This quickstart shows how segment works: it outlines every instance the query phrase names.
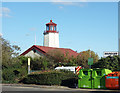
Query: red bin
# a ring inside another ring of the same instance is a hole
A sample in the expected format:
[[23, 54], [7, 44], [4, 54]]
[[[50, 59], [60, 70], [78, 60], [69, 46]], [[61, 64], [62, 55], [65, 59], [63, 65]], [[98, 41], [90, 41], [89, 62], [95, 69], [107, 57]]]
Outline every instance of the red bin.
[[106, 76], [105, 77], [105, 84], [106, 88], [111, 89], [120, 89], [120, 72], [113, 72], [111, 73]]

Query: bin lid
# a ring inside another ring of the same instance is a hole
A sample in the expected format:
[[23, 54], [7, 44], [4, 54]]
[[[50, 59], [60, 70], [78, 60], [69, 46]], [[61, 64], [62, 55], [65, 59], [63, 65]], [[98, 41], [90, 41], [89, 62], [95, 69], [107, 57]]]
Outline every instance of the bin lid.
[[81, 69], [79, 70], [86, 71], [92, 71], [94, 69], [89, 69], [85, 68], [87, 69]]
[[116, 72], [109, 73], [107, 76], [120, 76], [120, 71], [114, 71]]

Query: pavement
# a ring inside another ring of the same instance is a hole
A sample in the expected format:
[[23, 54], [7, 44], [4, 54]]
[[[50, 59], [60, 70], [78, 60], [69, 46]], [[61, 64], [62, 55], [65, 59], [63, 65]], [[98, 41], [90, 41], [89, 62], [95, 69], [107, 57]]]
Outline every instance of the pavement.
[[39, 88], [67, 88], [69, 87], [62, 86], [58, 86], [54, 85], [56, 86], [52, 85], [53, 86], [45, 85], [41, 85], [29, 84], [2, 84], [2, 86], [14, 86], [18, 87], [16, 86], [21, 87], [26, 87]]
[[[63, 89], [70, 90], [81, 91], [79, 90], [84, 91], [102, 91], [100, 92], [105, 91], [106, 92], [111, 91], [112, 93], [112, 91], [116, 92], [120, 92], [120, 90], [116, 90], [104, 89], [87, 89], [75, 88], [71, 88], [64, 86], [59, 86], [51, 85], [53, 86], [45, 85], [41, 85], [27, 84], [2, 84], [2, 86], [9, 86], [22, 87], [36, 88], [41, 88], [54, 89]], [[0, 83], [0, 85], [1, 85], [1, 84]]]

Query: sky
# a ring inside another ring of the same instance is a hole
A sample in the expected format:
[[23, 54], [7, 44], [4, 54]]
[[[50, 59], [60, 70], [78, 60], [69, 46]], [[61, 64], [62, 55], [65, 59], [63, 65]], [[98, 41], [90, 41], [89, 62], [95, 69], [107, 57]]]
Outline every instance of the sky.
[[2, 14], [0, 14], [0, 17], [2, 17], [2, 32], [3, 38], [7, 39], [12, 45], [18, 45], [21, 49], [21, 53], [35, 44], [35, 33], [36, 35], [36, 45], [40, 45], [43, 46], [43, 42], [44, 38], [43, 32], [47, 29], [45, 24], [50, 22], [52, 18], [53, 22], [57, 24], [57, 29], [59, 32], [59, 40], [60, 48], [69, 48], [74, 50], [75, 51], [80, 52], [85, 51], [89, 49], [93, 51], [99, 55], [99, 57], [103, 57], [103, 52], [106, 51], [118, 51], [118, 3], [116, 2], [5, 2], [3, 3], [2, 4]]

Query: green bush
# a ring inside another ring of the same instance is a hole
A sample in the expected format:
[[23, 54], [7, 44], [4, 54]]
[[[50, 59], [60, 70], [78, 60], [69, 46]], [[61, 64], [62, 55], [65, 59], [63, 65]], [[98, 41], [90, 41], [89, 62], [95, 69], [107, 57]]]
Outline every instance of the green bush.
[[27, 75], [27, 70], [25, 68], [19, 69], [13, 68], [10, 68], [2, 70], [2, 82], [5, 83], [18, 83], [21, 79]]
[[13, 71], [13, 69], [6, 69], [2, 71], [2, 76], [4, 80], [8, 81], [12, 80], [10, 81], [14, 80], [15, 76], [15, 75]]
[[109, 69], [113, 71], [120, 71], [120, 64], [119, 66], [120, 62], [120, 57], [118, 56], [111, 56], [113, 57], [109, 56], [108, 57], [99, 59], [98, 62], [94, 63], [92, 66], [92, 68], [104, 68]]
[[26, 84], [33, 84], [48, 85], [59, 85], [68, 86], [69, 84], [69, 86], [74, 84], [75, 82], [76, 84], [77, 78], [78, 77], [74, 76], [76, 75], [71, 72], [67, 72], [69, 71], [63, 72], [54, 71], [52, 72], [47, 72], [39, 74], [31, 74], [25, 77], [21, 82], [25, 83]]

